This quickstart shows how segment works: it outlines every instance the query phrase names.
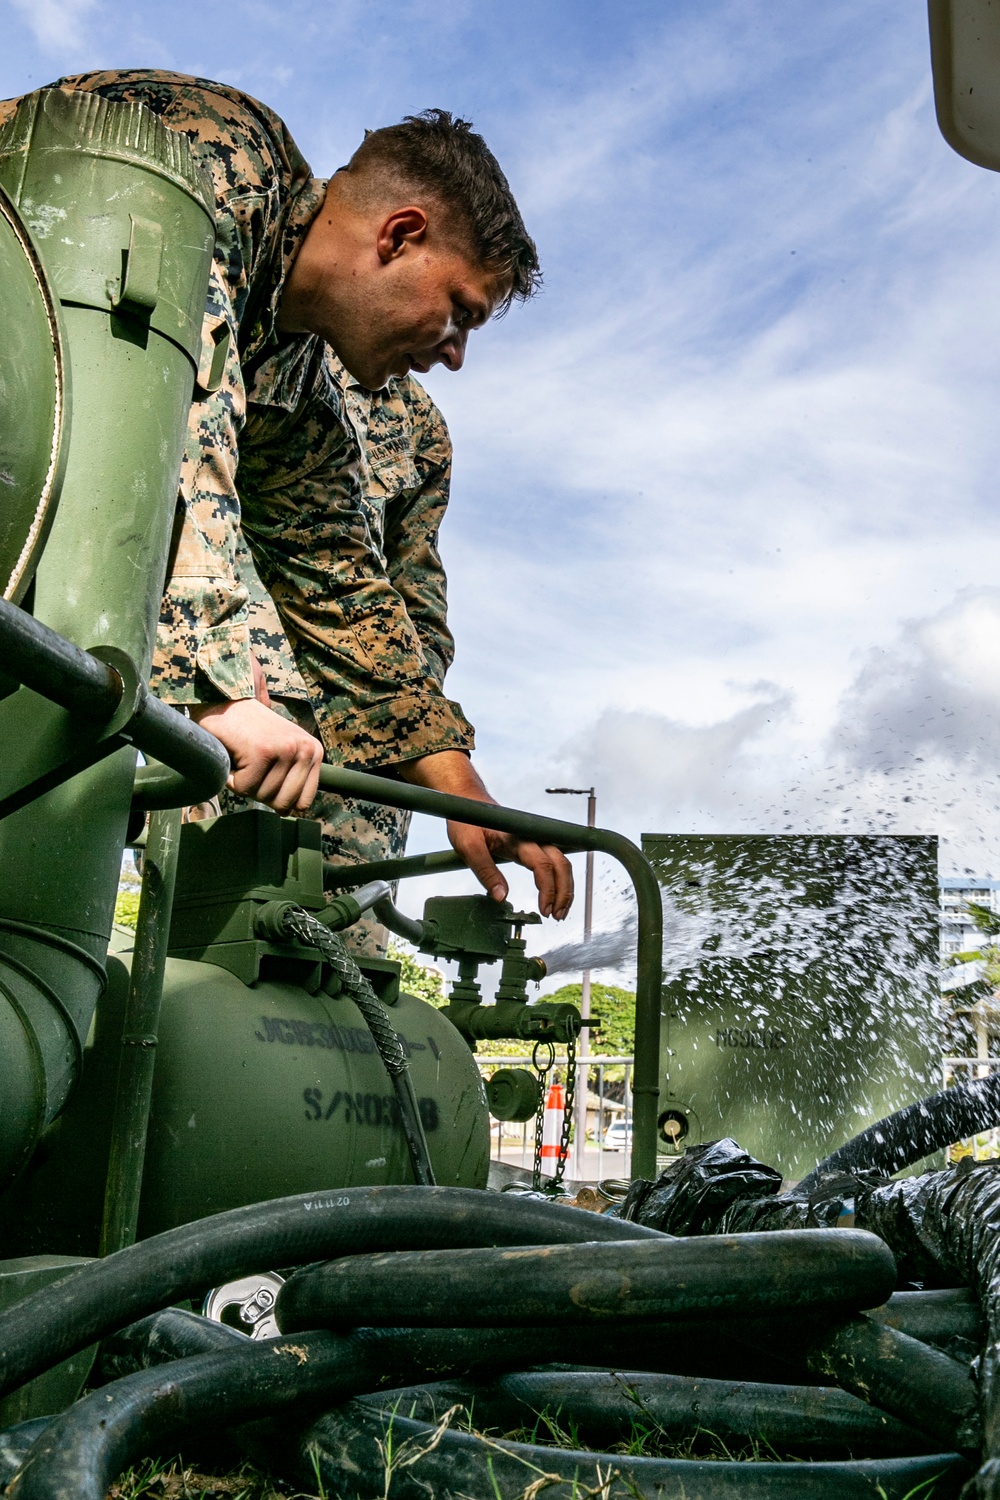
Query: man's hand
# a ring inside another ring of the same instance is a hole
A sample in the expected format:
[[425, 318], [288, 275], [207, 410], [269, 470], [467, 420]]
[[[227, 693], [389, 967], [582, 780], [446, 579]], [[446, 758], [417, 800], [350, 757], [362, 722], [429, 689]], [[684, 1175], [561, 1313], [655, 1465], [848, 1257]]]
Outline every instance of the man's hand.
[[234, 768], [226, 784], [232, 791], [255, 799], [283, 813], [294, 811], [307, 812], [315, 799], [323, 750], [321, 742], [256, 699], [243, 699], [195, 706], [191, 714], [203, 728], [218, 738], [230, 753]]
[[[532, 870], [538, 894], [540, 914], [562, 920], [568, 914], [573, 898], [573, 873], [567, 857], [553, 846], [544, 846], [497, 831], [449, 821], [448, 833], [451, 844], [493, 899], [501, 903], [508, 895], [508, 885], [495, 861], [498, 856], [511, 859]], [[399, 765], [400, 777], [413, 784], [486, 803], [494, 803], [467, 755], [458, 751], [442, 751]]]

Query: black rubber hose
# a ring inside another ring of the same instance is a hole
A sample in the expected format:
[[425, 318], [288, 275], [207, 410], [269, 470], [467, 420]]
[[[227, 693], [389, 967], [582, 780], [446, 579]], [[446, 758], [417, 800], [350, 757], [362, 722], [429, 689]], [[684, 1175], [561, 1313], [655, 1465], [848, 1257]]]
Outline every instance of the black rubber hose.
[[247, 1339], [246, 1334], [210, 1318], [176, 1307], [169, 1307], [112, 1334], [102, 1342], [88, 1384], [93, 1387], [175, 1360], [235, 1347]]
[[0, 1494], [5, 1493], [6, 1488], [22, 1464], [27, 1454], [38, 1438], [54, 1420], [50, 1417], [42, 1417], [25, 1421], [0, 1432]]
[[966, 1139], [1000, 1124], [1000, 1074], [995, 1073], [988, 1077], [952, 1087], [905, 1108], [872, 1125], [822, 1160], [793, 1190], [794, 1197], [807, 1196], [818, 1186], [822, 1175], [832, 1172], [847, 1173], [863, 1170], [877, 1170], [888, 1177], [961, 1140]]
[[478, 1430], [534, 1428], [544, 1435], [547, 1419], [592, 1448], [634, 1440], [637, 1429], [655, 1434], [659, 1441], [689, 1442], [708, 1432], [728, 1447], [754, 1440], [777, 1453], [811, 1458], [896, 1457], [939, 1451], [923, 1432], [836, 1388], [709, 1380], [692, 1377], [640, 1372], [578, 1370], [515, 1372], [486, 1383], [455, 1381], [401, 1389], [359, 1398], [364, 1404], [433, 1423], [458, 1403], [469, 1413]]
[[968, 1450], [978, 1447], [982, 1429], [978, 1414], [978, 1394], [968, 1369], [936, 1349], [871, 1318], [858, 1316], [825, 1334], [809, 1351], [808, 1362], [814, 1373], [928, 1433], [950, 1447]]
[[924, 1495], [943, 1500], [956, 1496], [970, 1470], [959, 1454], [838, 1462], [738, 1462], [668, 1459], [579, 1451], [492, 1439], [457, 1431], [438, 1432], [433, 1426], [353, 1402], [325, 1414], [298, 1436], [276, 1434], [268, 1453], [282, 1470], [315, 1491], [317, 1469], [326, 1493], [358, 1500], [380, 1500], [386, 1491], [386, 1453], [390, 1444], [396, 1459], [389, 1492], [395, 1500], [427, 1500], [428, 1496], [524, 1497], [546, 1475], [552, 1480], [540, 1487], [545, 1500], [570, 1500], [590, 1493], [604, 1500], [766, 1500], [901, 1500]]
[[955, 1340], [962, 1340], [978, 1347], [986, 1336], [986, 1329], [981, 1310], [972, 1292], [965, 1288], [895, 1293], [883, 1307], [870, 1310], [867, 1315], [925, 1343], [946, 1347]]
[[279, 1291], [275, 1312], [282, 1330], [337, 1326], [477, 1326], [504, 1322], [521, 1325], [701, 1316], [724, 1317], [737, 1309], [746, 1312], [799, 1308], [834, 1309], [846, 1313], [883, 1303], [896, 1285], [895, 1259], [883, 1241], [865, 1231], [817, 1229], [613, 1245], [560, 1246], [493, 1250], [478, 1249], [350, 1256], [294, 1275]]
[[393, 1186], [356, 1188], [297, 1195], [231, 1211], [171, 1230], [87, 1265], [0, 1312], [0, 1396], [105, 1335], [153, 1311], [227, 1281], [259, 1271], [374, 1250], [428, 1248], [446, 1245], [550, 1244], [649, 1239], [670, 1243], [669, 1238], [644, 1227], [534, 1199], [458, 1188]]
[[433, 1373], [504, 1368], [526, 1356], [536, 1361], [546, 1353], [550, 1338], [546, 1329], [520, 1330], [513, 1340], [509, 1328], [467, 1331], [446, 1328], [429, 1330], [357, 1330], [346, 1337], [324, 1332], [258, 1341], [242, 1338], [238, 1345], [137, 1372], [91, 1393], [48, 1424], [32, 1447], [7, 1491], [9, 1500], [103, 1500], [116, 1475], [144, 1456], [174, 1450], [187, 1435], [207, 1428], [220, 1429], [373, 1390]]

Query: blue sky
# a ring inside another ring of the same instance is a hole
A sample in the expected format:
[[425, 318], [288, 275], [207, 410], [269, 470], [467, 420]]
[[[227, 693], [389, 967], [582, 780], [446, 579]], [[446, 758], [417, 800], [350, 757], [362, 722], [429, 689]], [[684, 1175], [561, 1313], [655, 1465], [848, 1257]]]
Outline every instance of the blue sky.
[[[541, 298], [475, 337], [465, 371], [428, 379], [457, 443], [453, 507], [443, 535], [460, 653], [449, 685], [479, 729], [479, 764], [501, 799], [540, 808], [553, 781], [598, 784], [601, 820], [635, 836], [644, 829], [939, 832], [944, 870], [1000, 871], [1000, 516], [998, 510], [1000, 363], [1000, 197], [995, 177], [958, 159], [941, 140], [934, 121], [923, 7], [791, 0], [459, 3], [455, 0], [248, 3], [231, 12], [191, 4], [125, 5], [115, 0], [5, 0], [0, 91], [9, 95], [87, 66], [155, 65], [222, 78], [263, 98], [283, 115], [318, 174], [340, 165], [366, 128], [434, 103], [471, 116], [503, 161], [540, 249], [547, 281]], [[416, 832], [419, 845], [441, 842], [434, 828]]]

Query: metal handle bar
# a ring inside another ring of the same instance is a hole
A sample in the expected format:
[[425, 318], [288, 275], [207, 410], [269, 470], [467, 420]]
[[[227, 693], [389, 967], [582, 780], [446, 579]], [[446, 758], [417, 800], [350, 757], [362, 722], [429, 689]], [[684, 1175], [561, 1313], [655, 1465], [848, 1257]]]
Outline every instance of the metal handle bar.
[[[20, 608], [0, 598], [0, 657], [7, 682], [22, 684], [75, 715], [83, 716], [98, 726], [114, 717], [123, 696], [123, 680], [113, 666], [70, 642]], [[148, 693], [144, 684], [138, 683], [134, 714], [120, 731], [123, 738], [188, 780], [184, 800], [199, 801], [213, 797], [224, 784], [230, 770], [229, 755], [219, 741], [176, 710]]]
[[[320, 786], [323, 790], [484, 828], [496, 829], [534, 842], [556, 846], [569, 853], [590, 850], [609, 854], [623, 865], [632, 882], [637, 898], [638, 941], [632, 1168], [633, 1176], [655, 1177], [662, 967], [662, 907], [660, 891], [653, 869], [638, 846], [620, 834], [443, 793], [347, 768], [324, 765], [320, 772]], [[373, 866], [355, 867], [363, 880], [373, 879]], [[377, 868], [383, 879], [385, 866], [396, 862], [384, 861]]]

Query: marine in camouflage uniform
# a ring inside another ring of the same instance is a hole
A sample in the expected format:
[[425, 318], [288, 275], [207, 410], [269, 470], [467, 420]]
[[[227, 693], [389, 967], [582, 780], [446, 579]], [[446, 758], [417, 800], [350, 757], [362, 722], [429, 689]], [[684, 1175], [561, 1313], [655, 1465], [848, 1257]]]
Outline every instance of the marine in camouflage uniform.
[[[403, 599], [435, 681], [442, 684], [455, 650], [447, 621], [446, 581], [437, 546], [438, 530], [448, 502], [452, 448], [444, 420], [426, 392], [413, 377], [392, 381], [379, 392], [364, 391], [331, 352], [329, 357], [362, 455], [363, 507], [370, 532], [390, 581]], [[262, 667], [274, 709], [286, 713], [309, 732], [319, 733], [306, 686], [297, 669], [274, 603], [258, 578], [246, 542], [241, 542], [237, 555], [237, 570], [248, 591], [252, 652]], [[379, 805], [320, 793], [311, 814], [322, 820], [324, 856], [334, 863], [356, 863], [403, 854], [410, 820], [409, 813]], [[372, 919], [364, 919], [347, 935], [356, 951], [385, 952], [385, 929]], [[283, 484], [281, 458], [267, 453], [261, 462], [269, 488]], [[241, 490], [256, 461], [251, 443], [241, 471]], [[248, 803], [226, 792], [222, 804], [231, 811]], [[251, 406], [246, 431], [253, 428], [254, 414]]]
[[[177, 520], [151, 681], [158, 696], [178, 706], [252, 697], [251, 628], [277, 707], [318, 727], [329, 762], [374, 769], [444, 750], [471, 751], [474, 733], [458, 705], [444, 696], [443, 679], [453, 649], [445, 620], [444, 578], [436, 545], [437, 526], [447, 498], [449, 455], [445, 426], [426, 394], [410, 377], [372, 394], [353, 385], [327, 343], [313, 334], [280, 334], [276, 321], [285, 279], [326, 193], [326, 180], [315, 179], [280, 118], [259, 102], [230, 87], [159, 70], [115, 70], [65, 77], [55, 87], [99, 93], [108, 100], [143, 103], [169, 127], [185, 134], [216, 185], [216, 243], [203, 330], [203, 354], [182, 463]], [[329, 835], [340, 858], [375, 857], [402, 847], [406, 827], [396, 815], [366, 805], [330, 813]], [[0, 127], [17, 107], [13, 100], [0, 103]], [[238, 566], [241, 544], [254, 568]]]

